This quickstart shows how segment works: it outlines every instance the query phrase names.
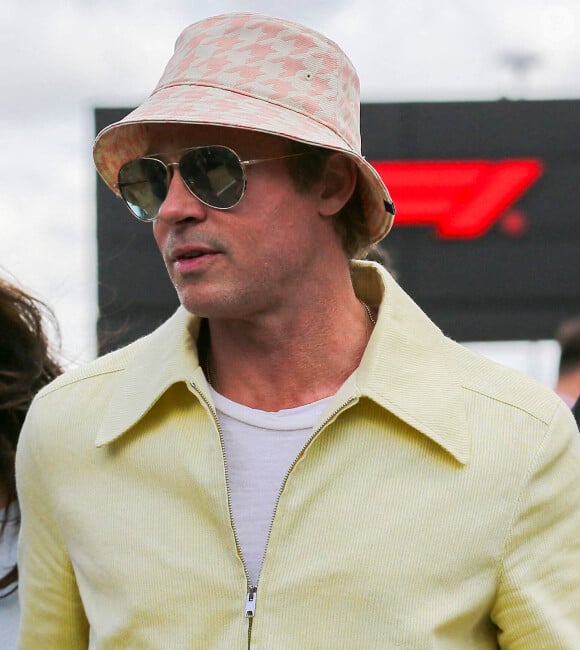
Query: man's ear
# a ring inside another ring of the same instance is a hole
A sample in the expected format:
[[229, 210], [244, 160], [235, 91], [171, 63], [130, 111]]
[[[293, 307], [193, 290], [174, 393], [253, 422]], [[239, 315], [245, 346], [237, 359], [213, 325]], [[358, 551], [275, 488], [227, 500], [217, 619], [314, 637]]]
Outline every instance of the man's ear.
[[350, 158], [343, 154], [337, 152], [332, 154], [327, 158], [325, 167], [322, 178], [319, 205], [319, 214], [322, 216], [332, 216], [338, 213], [348, 201], [353, 193], [357, 182], [357, 175], [356, 164]]

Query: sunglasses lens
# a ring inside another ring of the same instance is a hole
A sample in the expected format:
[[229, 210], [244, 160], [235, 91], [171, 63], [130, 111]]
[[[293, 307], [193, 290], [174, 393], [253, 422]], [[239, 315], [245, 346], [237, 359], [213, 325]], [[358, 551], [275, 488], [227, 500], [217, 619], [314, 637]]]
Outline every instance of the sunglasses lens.
[[160, 161], [149, 158], [143, 158], [130, 161], [121, 167], [118, 174], [118, 188], [123, 199], [133, 214], [139, 219], [145, 221], [150, 221], [156, 218], [160, 207], [167, 194], [167, 173], [165, 165]]
[[[180, 174], [184, 182], [192, 193], [206, 205], [220, 209], [232, 208], [241, 200], [245, 187], [244, 173], [240, 160], [235, 152], [224, 146], [208, 146], [193, 149], [185, 153], [179, 161]], [[119, 169], [117, 186], [123, 199], [132, 213], [142, 221], [150, 221], [156, 218], [168, 191], [168, 177], [166, 165], [160, 160], [144, 157], [127, 162]]]
[[236, 153], [227, 147], [221, 146], [208, 146], [194, 149], [184, 154], [179, 163], [180, 172], [184, 181], [192, 192], [204, 203], [214, 208], [225, 209], [234, 207], [242, 198], [245, 186], [244, 172]]

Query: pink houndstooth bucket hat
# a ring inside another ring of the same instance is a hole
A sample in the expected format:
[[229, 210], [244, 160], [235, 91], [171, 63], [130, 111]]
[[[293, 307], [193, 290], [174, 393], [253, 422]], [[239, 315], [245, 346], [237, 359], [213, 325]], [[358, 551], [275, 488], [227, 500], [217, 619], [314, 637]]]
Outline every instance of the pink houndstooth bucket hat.
[[94, 142], [94, 159], [97, 170], [107, 185], [114, 191], [118, 171], [122, 164], [147, 152], [146, 125], [156, 123], [217, 125], [264, 132], [346, 153], [355, 161], [359, 170], [359, 190], [373, 244], [383, 238], [391, 228], [394, 216], [394, 207], [388, 191], [378, 173], [361, 155], [360, 128], [359, 80], [353, 65], [345, 54], [334, 42], [317, 32], [293, 22], [254, 13], [234, 13], [204, 19], [187, 27], [178, 38], [174, 52], [156, 88], [146, 101], [123, 119], [103, 129]]

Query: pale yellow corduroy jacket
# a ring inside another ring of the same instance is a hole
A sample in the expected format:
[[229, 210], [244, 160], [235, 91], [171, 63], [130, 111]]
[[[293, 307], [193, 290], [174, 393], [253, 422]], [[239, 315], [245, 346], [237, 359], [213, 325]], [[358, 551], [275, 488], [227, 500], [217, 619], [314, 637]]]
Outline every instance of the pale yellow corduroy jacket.
[[241, 650], [250, 650], [363, 649], [467, 650], [471, 649], [572, 650], [580, 649], [580, 437], [568, 409], [553, 393], [527, 378], [484, 359], [445, 338], [389, 276], [376, 266], [360, 264], [354, 282], [361, 298], [381, 305], [378, 322], [358, 371], [340, 389], [309, 445], [293, 465], [281, 492], [258, 585], [253, 619], [244, 616], [248, 585], [231, 523], [222, 447], [209, 392], [194, 346], [199, 321], [181, 310], [151, 335], [58, 379], [40, 393], [28, 415], [18, 450], [17, 473], [23, 515], [20, 555], [23, 620], [20, 650], [76, 650], [90, 646], [103, 650]]

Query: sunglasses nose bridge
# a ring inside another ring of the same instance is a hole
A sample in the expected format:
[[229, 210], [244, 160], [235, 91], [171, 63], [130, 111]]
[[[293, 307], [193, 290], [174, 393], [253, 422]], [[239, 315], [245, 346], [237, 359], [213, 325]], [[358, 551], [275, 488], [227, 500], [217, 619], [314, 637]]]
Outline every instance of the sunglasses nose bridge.
[[192, 196], [204, 206], [211, 207], [217, 207], [211, 204], [213, 203], [207, 201], [199, 191], [198, 182], [184, 167], [184, 160], [189, 152], [202, 149], [202, 147], [186, 150], [185, 154], [180, 157], [178, 161], [164, 162], [167, 172], [168, 177], [167, 186], [167, 193], [169, 193], [170, 187], [175, 173], [174, 168], [177, 168], [180, 181], [188, 192]]
[[178, 160], [173, 162], [163, 162], [164, 165], [166, 169], [167, 176], [167, 180], [168, 190], [174, 175], [174, 168], [179, 168], [179, 164]]
[[167, 188], [166, 192], [169, 194], [171, 186], [175, 173], [176, 168], [178, 172], [179, 179], [186, 189], [191, 193], [191, 190], [188, 186], [184, 179], [180, 169], [180, 161], [164, 162], [163, 163], [166, 169], [167, 179]]
[[[202, 220], [205, 216], [205, 205], [193, 191], [184, 178], [180, 166], [181, 160], [169, 162], [162, 161], [167, 175], [165, 197], [159, 207], [156, 218], [167, 223], [174, 223], [188, 219]], [[190, 200], [193, 195], [199, 207], [193, 207]], [[178, 185], [173, 187], [173, 180], [176, 180]], [[175, 179], [175, 168], [177, 168], [177, 179]]]

